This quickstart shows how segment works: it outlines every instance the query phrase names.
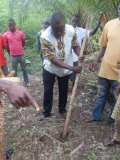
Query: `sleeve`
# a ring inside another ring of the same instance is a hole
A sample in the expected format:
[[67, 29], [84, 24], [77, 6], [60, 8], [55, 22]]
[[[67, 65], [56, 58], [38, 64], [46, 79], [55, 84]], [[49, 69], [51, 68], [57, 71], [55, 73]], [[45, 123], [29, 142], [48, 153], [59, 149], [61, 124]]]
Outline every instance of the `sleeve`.
[[90, 31], [89, 29], [85, 31], [85, 35], [86, 33], [87, 31], [87, 37], [91, 37], [90, 36], [91, 29]]
[[43, 57], [46, 58], [50, 59], [48, 60], [53, 60], [55, 57], [55, 48], [54, 47], [50, 42], [43, 38], [40, 39], [41, 44], [41, 48], [43, 53]]
[[100, 40], [100, 46], [102, 47], [106, 47], [107, 46], [108, 38], [108, 29], [107, 24], [106, 24], [101, 35]]
[[72, 48], [75, 47], [79, 46], [77, 40], [77, 38], [76, 33], [74, 33], [72, 41]]

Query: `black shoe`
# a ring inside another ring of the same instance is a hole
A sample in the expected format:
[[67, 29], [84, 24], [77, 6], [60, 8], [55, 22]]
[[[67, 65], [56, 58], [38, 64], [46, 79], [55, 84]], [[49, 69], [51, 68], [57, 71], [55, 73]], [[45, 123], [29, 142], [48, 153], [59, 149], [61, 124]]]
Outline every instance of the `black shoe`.
[[50, 117], [51, 117], [51, 113], [47, 114], [43, 112], [44, 113], [41, 113], [37, 114], [37, 115], [39, 119], [39, 121], [42, 121]]
[[67, 114], [66, 110], [61, 110], [63, 111], [59, 111], [60, 117], [65, 119]]
[[12, 149], [8, 149], [6, 152], [6, 160], [11, 160], [11, 157], [14, 152], [14, 150]]
[[107, 122], [108, 122], [109, 125], [113, 124], [115, 121], [114, 119], [110, 117]]
[[64, 110], [59, 110], [59, 113], [62, 114], [66, 113], [68, 111]]
[[102, 122], [101, 118], [100, 120], [92, 119], [88, 119], [90, 120], [86, 120], [86, 123], [91, 123], [98, 122]]
[[120, 141], [113, 139], [109, 141], [104, 143], [105, 146], [108, 147], [112, 147], [116, 145], [120, 145]]

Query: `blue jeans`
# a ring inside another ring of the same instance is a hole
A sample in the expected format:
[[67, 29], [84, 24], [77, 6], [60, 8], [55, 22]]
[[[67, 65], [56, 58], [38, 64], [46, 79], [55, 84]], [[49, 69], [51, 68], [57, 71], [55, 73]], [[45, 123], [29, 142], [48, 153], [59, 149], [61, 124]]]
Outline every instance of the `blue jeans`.
[[20, 64], [23, 74], [24, 82], [27, 83], [29, 82], [28, 75], [26, 68], [25, 59], [24, 61], [24, 56], [22, 55], [18, 56], [14, 56], [16, 57], [12, 56], [12, 67], [15, 72], [16, 72], [16, 76], [17, 76], [17, 72], [18, 64]]
[[[118, 82], [114, 80], [110, 80], [103, 78], [99, 77], [98, 82], [99, 86], [98, 88], [98, 92], [95, 102], [93, 109], [94, 107], [94, 109], [92, 113], [92, 119], [96, 121], [97, 121], [101, 120], [101, 116], [102, 114], [106, 103], [110, 92], [110, 88], [111, 89], [115, 90], [118, 85]], [[113, 100], [112, 107], [115, 107], [114, 106], [116, 102], [115, 97], [113, 97]], [[113, 109], [114, 108], [112, 108], [111, 114], [113, 110]]]

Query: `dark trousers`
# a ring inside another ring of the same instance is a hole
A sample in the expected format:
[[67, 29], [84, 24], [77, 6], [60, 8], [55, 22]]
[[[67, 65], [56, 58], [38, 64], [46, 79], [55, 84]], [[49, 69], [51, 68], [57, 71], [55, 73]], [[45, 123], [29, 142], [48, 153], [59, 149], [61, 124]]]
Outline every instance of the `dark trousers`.
[[49, 116], [51, 112], [53, 103], [53, 88], [55, 80], [55, 78], [56, 76], [58, 80], [59, 96], [59, 112], [62, 113], [66, 112], [66, 106], [68, 94], [68, 86], [69, 76], [59, 77], [45, 70], [43, 70], [43, 75], [44, 91], [44, 98], [43, 102], [44, 110], [45, 111], [44, 114], [45, 116]]
[[[74, 71], [70, 76], [70, 80], [74, 83], [76, 78], [76, 73]], [[77, 61], [72, 64], [76, 67], [77, 67], [79, 63], [78, 61]]]
[[27, 83], [29, 82], [28, 78], [27, 69], [26, 71], [26, 66], [24, 58], [24, 56], [22, 55], [18, 56], [12, 56], [12, 67], [13, 69], [16, 73], [17, 76], [17, 72], [18, 64], [20, 64], [23, 74], [24, 82]]
[[9, 72], [8, 73], [8, 69], [7, 65], [5, 65], [1, 67], [2, 70], [5, 76], [7, 76]]
[[[110, 89], [115, 90], [118, 85], [118, 82], [114, 80], [109, 80], [104, 78], [100, 78], [99, 76], [98, 83], [98, 93], [96, 98], [95, 103], [93, 107], [94, 109], [92, 113], [92, 119], [97, 121], [101, 119], [101, 116], [105, 106], [106, 102], [107, 102], [110, 91]], [[112, 104], [112, 108], [111, 113], [112, 113], [114, 106], [116, 102], [115, 97], [113, 97]]]

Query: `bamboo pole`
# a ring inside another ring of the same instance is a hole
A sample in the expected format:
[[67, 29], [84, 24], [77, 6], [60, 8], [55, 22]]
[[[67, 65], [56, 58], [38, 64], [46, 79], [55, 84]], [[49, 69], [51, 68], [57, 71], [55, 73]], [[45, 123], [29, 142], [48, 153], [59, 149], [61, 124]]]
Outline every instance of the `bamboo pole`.
[[[65, 138], [68, 132], [69, 125], [70, 121], [73, 108], [73, 104], [75, 97], [78, 84], [80, 76], [80, 74], [77, 74], [75, 81], [74, 88], [73, 86], [72, 94], [70, 100], [69, 108], [67, 113], [66, 118], [64, 125], [62, 136], [62, 138]], [[88, 24], [87, 22], [86, 29], [86, 33], [81, 47], [80, 54], [79, 58], [83, 57], [85, 47], [87, 39], [88, 39], [87, 31], [88, 25]], [[79, 65], [83, 66], [83, 62]]]

